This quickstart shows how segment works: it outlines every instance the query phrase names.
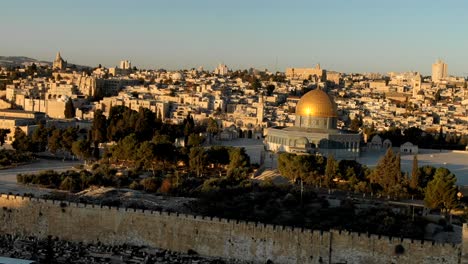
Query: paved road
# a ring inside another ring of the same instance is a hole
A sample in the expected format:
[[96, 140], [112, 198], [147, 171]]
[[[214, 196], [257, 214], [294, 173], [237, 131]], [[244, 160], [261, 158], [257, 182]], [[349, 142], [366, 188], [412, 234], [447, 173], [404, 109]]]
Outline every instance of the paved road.
[[72, 167], [83, 163], [80, 161], [70, 161], [52, 160], [40, 159], [33, 163], [12, 168], [3, 170], [0, 170], [0, 193], [8, 193], [10, 192], [14, 194], [21, 193], [19, 194], [27, 193], [31, 193], [39, 195], [50, 192], [50, 190], [40, 188], [21, 185], [17, 183], [16, 179], [16, 175], [20, 173], [24, 174], [28, 174], [37, 173], [40, 171], [47, 170], [64, 171], [74, 168]]

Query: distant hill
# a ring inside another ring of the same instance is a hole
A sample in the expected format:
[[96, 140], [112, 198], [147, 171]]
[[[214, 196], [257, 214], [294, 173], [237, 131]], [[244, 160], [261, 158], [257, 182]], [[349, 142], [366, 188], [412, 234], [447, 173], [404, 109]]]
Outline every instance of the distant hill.
[[27, 66], [33, 63], [37, 64], [38, 65], [52, 65], [52, 62], [43, 61], [39, 61], [35, 59], [22, 56], [0, 56], [0, 66], [5, 67], [6, 67]]
[[[36, 59], [22, 56], [0, 56], [0, 67], [9, 67], [24, 66], [28, 66], [34, 63], [37, 65], [47, 65], [51, 66], [53, 62], [45, 61], [40, 61]], [[89, 66], [75, 65], [79, 69], [85, 68], [89, 68]], [[69, 66], [73, 65], [73, 64], [69, 62], [68, 64]]]

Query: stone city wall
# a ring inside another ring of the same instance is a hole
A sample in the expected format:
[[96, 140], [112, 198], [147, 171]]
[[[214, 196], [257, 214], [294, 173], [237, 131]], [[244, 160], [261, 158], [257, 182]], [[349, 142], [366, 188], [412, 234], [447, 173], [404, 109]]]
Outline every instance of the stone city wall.
[[0, 195], [0, 233], [43, 238], [50, 235], [68, 241], [90, 243], [100, 242], [109, 245], [133, 244], [166, 249], [179, 252], [186, 252], [192, 250], [202, 255], [250, 261], [257, 263], [264, 263], [268, 260], [279, 263], [461, 263], [461, 246], [399, 239], [363, 234], [333, 231], [328, 232], [223, 219], [154, 211], [91, 205], [9, 195]]

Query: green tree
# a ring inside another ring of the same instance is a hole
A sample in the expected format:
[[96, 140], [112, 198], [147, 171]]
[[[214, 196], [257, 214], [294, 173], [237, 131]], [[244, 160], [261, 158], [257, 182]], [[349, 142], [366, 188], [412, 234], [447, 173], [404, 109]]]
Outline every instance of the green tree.
[[270, 96], [272, 95], [275, 89], [275, 85], [271, 84], [270, 84], [266, 86], [267, 95]]
[[442, 92], [441, 89], [438, 89], [435, 94], [434, 96], [434, 100], [437, 102], [441, 101], [442, 98], [441, 93]]
[[445, 137], [443, 132], [443, 128], [444, 127], [440, 126], [439, 133], [437, 138], [437, 142], [440, 144], [440, 148], [442, 148], [442, 145], [445, 145]]
[[153, 129], [157, 123], [155, 122], [156, 118], [154, 112], [153, 112], [147, 108], [140, 107], [138, 112], [137, 117], [135, 124], [135, 130], [134, 130], [138, 137], [141, 141], [147, 140], [151, 140], [153, 136]]
[[170, 144], [172, 143], [170, 137], [168, 135], [164, 135], [157, 133], [153, 136], [152, 141], [153, 143], [158, 144], [166, 143]]
[[75, 108], [73, 102], [71, 98], [69, 98], [65, 105], [65, 107], [64, 114], [65, 118], [74, 118], [76, 113]]
[[204, 141], [204, 137], [198, 134], [192, 133], [194, 134], [190, 134], [188, 138], [188, 146], [191, 147], [198, 147], [202, 145]]
[[333, 179], [335, 178], [337, 169], [337, 165], [333, 155], [330, 155], [327, 160], [326, 169], [325, 167], [324, 183], [327, 188], [332, 188], [334, 184]]
[[93, 141], [95, 141], [99, 143], [104, 143], [107, 139], [107, 122], [106, 118], [101, 110], [96, 110], [94, 114], [94, 118], [92, 124], [92, 135]]
[[291, 180], [295, 181], [300, 177], [306, 184], [320, 184], [321, 186], [323, 176], [325, 172], [326, 163], [324, 157], [320, 156], [310, 155], [299, 155], [287, 153], [281, 153], [278, 157], [278, 169], [281, 175], [285, 176]]
[[229, 159], [230, 159], [227, 172], [228, 177], [234, 178], [237, 179], [243, 179], [247, 177], [247, 173], [250, 166], [250, 159], [246, 152], [244, 148], [230, 148], [229, 153]]
[[217, 121], [211, 117], [208, 120], [207, 129], [207, 131], [210, 135], [210, 139], [212, 136], [217, 134], [219, 130]]
[[456, 179], [455, 175], [445, 168], [441, 167], [436, 170], [434, 177], [428, 184], [425, 191], [425, 196], [424, 201], [426, 206], [432, 209], [440, 209], [443, 213], [448, 214], [452, 208], [453, 210], [457, 205], [457, 199], [456, 197], [457, 191], [455, 183], [456, 183]]
[[222, 167], [228, 165], [230, 161], [229, 156], [229, 150], [227, 147], [221, 146], [212, 146], [211, 148], [207, 150], [207, 160], [214, 165], [214, 169], [220, 176], [222, 172]]
[[155, 158], [158, 163], [162, 163], [162, 169], [165, 170], [167, 166], [167, 164], [173, 162], [176, 156], [176, 150], [173, 144], [171, 143], [158, 143], [154, 145], [154, 156]]
[[354, 160], [341, 160], [338, 162], [338, 166], [337, 173], [341, 179], [345, 180], [349, 180], [353, 177], [357, 180], [362, 181], [366, 180], [365, 175], [368, 169], [366, 167]]
[[70, 127], [62, 131], [62, 139], [61, 144], [63, 149], [69, 152], [71, 152], [72, 148], [72, 144], [77, 140], [78, 136], [78, 132], [77, 128], [74, 127]]
[[89, 141], [81, 139], [82, 140], [80, 140], [73, 142], [71, 150], [73, 154], [82, 159], [85, 160], [89, 159], [91, 156], [91, 146]]
[[362, 126], [362, 123], [363, 125], [361, 118], [356, 115], [352, 120], [350, 126], [350, 130], [354, 132], [358, 132], [360, 127]]
[[153, 176], [155, 176], [155, 158], [156, 160], [155, 153], [155, 144], [152, 142], [148, 141], [144, 141], [140, 146], [137, 152], [137, 156], [139, 161], [140, 161], [145, 169], [153, 171], [152, 172]]
[[190, 113], [189, 113], [183, 122], [184, 127], [183, 131], [185, 139], [185, 145], [188, 145], [188, 140], [190, 135], [193, 134], [195, 126], [195, 124], [193, 118]]
[[49, 137], [48, 142], [48, 149], [51, 153], [55, 153], [60, 149], [62, 148], [62, 132], [60, 129], [56, 128], [55, 128]]
[[403, 141], [406, 142], [411, 142], [417, 145], [420, 145], [425, 143], [423, 137], [423, 135], [424, 131], [419, 128], [415, 127], [411, 127], [404, 130], [404, 136]]
[[117, 144], [117, 148], [113, 151], [113, 156], [114, 156], [118, 159], [123, 160], [127, 160], [132, 161], [136, 160], [136, 152], [138, 148], [138, 143], [137, 136], [133, 133], [129, 135], [128, 135]]
[[386, 195], [401, 196], [406, 194], [405, 186], [405, 182], [402, 176], [400, 166], [400, 154], [395, 155], [390, 147], [384, 156], [379, 161], [376, 167], [370, 175], [370, 179], [371, 183], [377, 184], [381, 188], [381, 192]]
[[6, 140], [8, 134], [11, 132], [10, 129], [0, 129], [0, 146], [3, 146]]
[[413, 160], [411, 176], [410, 187], [414, 190], [418, 189], [420, 186], [420, 173], [418, 163], [417, 155], [414, 155]]
[[46, 150], [48, 137], [48, 131], [46, 127], [42, 124], [40, 124], [33, 132], [31, 136], [32, 143], [34, 146], [34, 152], [42, 152]]
[[32, 144], [31, 140], [21, 128], [17, 127], [15, 130], [14, 135], [14, 140], [12, 144], [12, 146], [15, 150], [20, 151], [32, 151], [33, 144]]
[[115, 106], [111, 107], [108, 120], [107, 135], [107, 139], [114, 141], [118, 141], [122, 139], [130, 134], [135, 132], [135, 124], [138, 117], [138, 112], [135, 111], [127, 107], [123, 106]]
[[80, 185], [79, 178], [75, 178], [71, 176], [66, 176], [62, 181], [59, 187], [61, 190], [72, 191], [77, 191], [80, 189]]
[[427, 185], [434, 177], [436, 170], [436, 168], [432, 166], [428, 165], [426, 165], [419, 168], [419, 182], [420, 182], [419, 186], [424, 189]]
[[198, 177], [202, 176], [207, 160], [207, 156], [205, 151], [204, 148], [200, 147], [194, 147], [190, 149], [189, 160], [189, 166], [192, 172], [194, 172], [197, 176]]
[[157, 178], [153, 177], [149, 177], [142, 179], [140, 183], [143, 187], [144, 190], [148, 192], [156, 192], [158, 189], [158, 185], [159, 183]]
[[250, 83], [251, 88], [256, 92], [260, 91], [259, 90], [262, 86], [262, 85], [259, 79], [254, 77]]

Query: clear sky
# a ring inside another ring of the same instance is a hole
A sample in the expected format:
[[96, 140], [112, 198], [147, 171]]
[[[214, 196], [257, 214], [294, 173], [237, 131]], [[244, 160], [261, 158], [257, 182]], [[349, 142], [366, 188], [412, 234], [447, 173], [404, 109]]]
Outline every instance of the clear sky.
[[94, 66], [100, 63], [106, 66], [115, 66], [123, 59], [131, 60], [132, 64], [140, 68], [161, 68], [176, 69], [203, 66], [207, 69], [213, 69], [221, 61], [232, 68], [257, 68], [283, 71], [287, 67], [310, 67], [320, 62], [323, 68], [345, 72], [379, 72], [415, 70], [429, 75], [433, 61], [442, 57], [448, 64], [449, 74], [468, 76], [468, 0], [398, 0], [390, 1], [368, 0], [280, 0], [215, 0], [73, 0], [39, 0], [5, 1], [0, 2], [0, 55], [19, 55], [52, 61], [57, 51], [61, 51], [63, 58], [72, 63]]

